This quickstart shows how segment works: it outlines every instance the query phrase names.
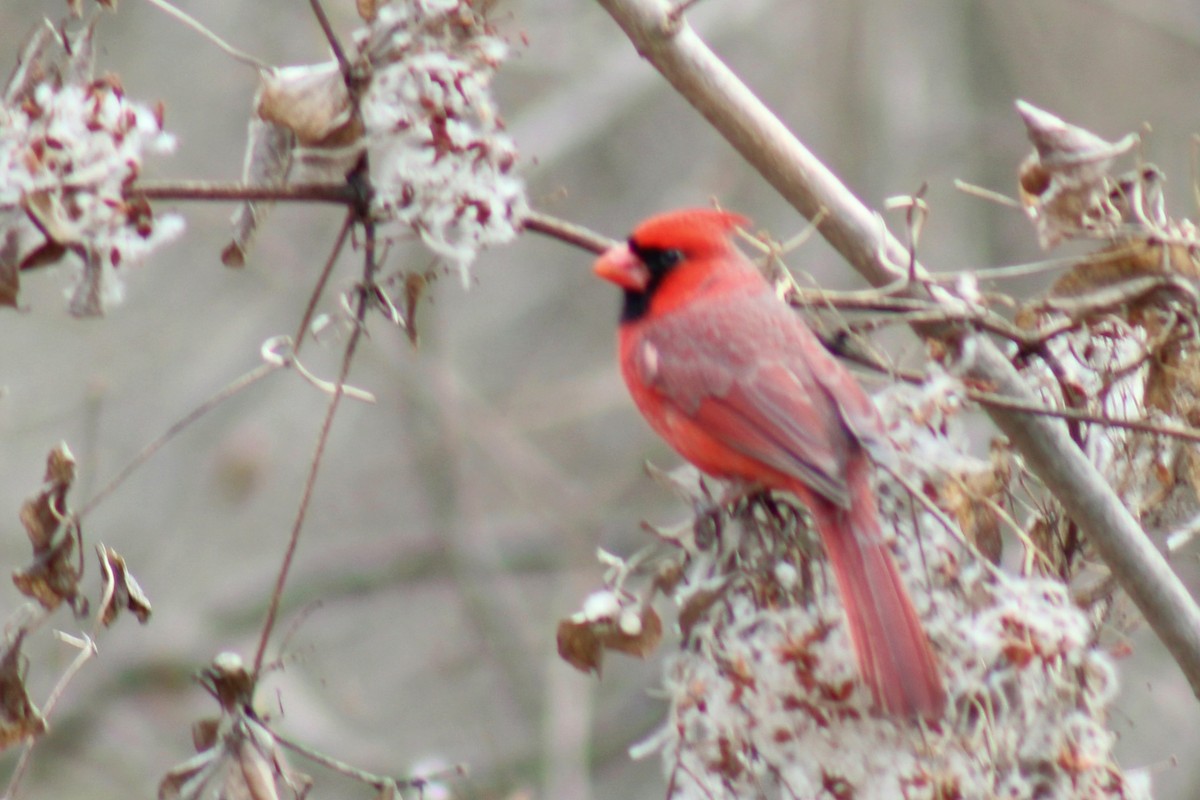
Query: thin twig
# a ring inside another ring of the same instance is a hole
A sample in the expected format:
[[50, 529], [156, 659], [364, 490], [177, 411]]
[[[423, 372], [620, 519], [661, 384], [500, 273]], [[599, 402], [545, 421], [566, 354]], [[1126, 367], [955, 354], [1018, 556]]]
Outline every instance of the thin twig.
[[[83, 667], [97, 652], [94, 640], [86, 635], [81, 638], [69, 636], [61, 632], [56, 632], [59, 639], [78, 648], [79, 652], [61, 676], [45, 702], [41, 713], [43, 720], [48, 719], [68, 685]], [[31, 763], [34, 749], [40, 738], [34, 737], [27, 742], [13, 771], [2, 797], [6, 800], [12, 799]]]
[[279, 365], [263, 364], [239, 377], [202, 403], [181, 419], [174, 423], [160, 436], [148, 444], [126, 464], [114, 478], [82, 506], [75, 516], [80, 520], [93, 510], [111, 494], [140, 467], [175, 437], [192, 424], [216, 407], [277, 369]]
[[986, 407], [1000, 408], [1026, 414], [1074, 420], [1105, 427], [1119, 428], [1200, 443], [1200, 429], [1186, 426], [1164, 423], [1158, 423], [1147, 420], [1126, 419], [1097, 415], [1073, 409], [1054, 408], [1035, 403], [1025, 403], [1003, 395], [975, 389], [968, 389], [967, 396], [972, 400]]
[[273, 67], [257, 58], [234, 47], [223, 40], [216, 34], [197, 20], [164, 0], [146, 0], [152, 5], [158, 8], [198, 33], [231, 57], [238, 61], [265, 72], [273, 71]]
[[308, 760], [321, 765], [344, 776], [371, 786], [381, 791], [384, 787], [393, 786], [397, 788], [420, 787], [436, 781], [465, 776], [468, 772], [463, 764], [455, 764], [427, 775], [397, 780], [393, 778], [365, 771], [339, 759], [320, 752], [287, 737], [264, 724], [271, 735], [279, 744]]
[[128, 191], [130, 197], [140, 196], [150, 200], [185, 201], [230, 201], [313, 202], [352, 205], [358, 201], [358, 194], [346, 183], [306, 183], [254, 186], [236, 183], [193, 180], [177, 181], [142, 181], [134, 184]]
[[1007, 208], [1023, 210], [1021, 203], [1015, 199], [994, 190], [967, 182], [956, 178], [953, 183], [955, 188], [966, 194], [977, 197]]
[[352, 209], [346, 216], [329, 255], [311, 295], [293, 339], [292, 354], [297, 355], [300, 350], [313, 318], [317, 306], [339, 255], [352, 229], [355, 217], [355, 213]]
[[[672, 18], [669, 5], [659, 0], [598, 0], [625, 32], [636, 48], [790, 204], [811, 221], [823, 207], [829, 212], [819, 229], [828, 242], [873, 285], [887, 285], [905, 277], [897, 265], [908, 263], [907, 251], [875, 214], [860, 202], [824, 164], [818, 160], [706, 45], [683, 20]], [[1200, 697], [1200, 609], [1162, 556], [1148, 540], [1138, 522], [1061, 425], [1045, 417], [991, 405], [987, 411], [1034, 472], [1082, 529], [1180, 666], [1196, 694]], [[1037, 395], [1005, 355], [990, 340], [961, 325], [939, 324], [919, 327], [918, 334], [937, 339], [958, 356], [969, 377], [987, 383], [995, 393], [1025, 404], [1038, 404]], [[919, 281], [908, 286], [910, 293], [927, 294], [934, 290]], [[929, 274], [917, 263], [913, 273], [923, 280]]]
[[612, 240], [576, 224], [539, 212], [529, 211], [522, 222], [524, 230], [541, 234], [565, 243], [596, 254], [601, 254], [617, 243]]
[[348, 60], [337, 36], [322, 5], [319, 0], [310, 0], [311, 7], [333, 53], [347, 87], [352, 84], [352, 66]]
[[373, 283], [376, 270], [375, 249], [376, 242], [374, 225], [369, 218], [363, 220], [364, 234], [364, 266], [363, 285], [359, 293], [355, 328], [348, 339], [334, 393], [329, 403], [319, 434], [300, 502], [294, 520], [287, 547], [275, 583], [262, 629], [254, 661], [253, 674], [257, 681], [263, 665], [266, 651], [278, 614], [284, 590], [313, 494], [316, 480], [337, 411], [344, 396], [346, 383], [358, 345], [364, 332], [369, 293], [366, 289]]

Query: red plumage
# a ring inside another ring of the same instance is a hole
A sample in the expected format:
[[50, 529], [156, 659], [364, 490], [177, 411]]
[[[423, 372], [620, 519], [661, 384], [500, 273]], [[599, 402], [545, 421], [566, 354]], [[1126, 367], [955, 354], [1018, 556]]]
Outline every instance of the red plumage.
[[746, 481], [794, 493], [810, 511], [837, 580], [860, 670], [878, 706], [891, 715], [935, 719], [943, 713], [946, 697], [935, 656], [882, 535], [871, 483], [868, 447], [885, 444], [881, 421], [871, 401], [851, 374], [828, 353], [797, 314], [780, 300], [758, 269], [731, 244], [730, 231], [745, 220], [733, 214], [697, 208], [654, 216], [637, 227], [628, 243], [611, 248], [596, 262], [596, 273], [623, 288], [625, 297], [618, 340], [621, 371], [636, 405], [654, 429], [685, 458], [710, 475]]

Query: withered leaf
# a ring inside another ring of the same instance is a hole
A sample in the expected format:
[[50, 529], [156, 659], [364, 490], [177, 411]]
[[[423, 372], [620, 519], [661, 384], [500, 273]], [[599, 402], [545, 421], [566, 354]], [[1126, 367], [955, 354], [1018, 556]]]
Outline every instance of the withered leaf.
[[[254, 186], [281, 186], [285, 184], [291, 169], [296, 140], [295, 136], [287, 127], [255, 117], [249, 122], [247, 147], [243, 167], [243, 183]], [[221, 258], [223, 265], [230, 267], [242, 267], [255, 233], [272, 204], [260, 201], [243, 203], [236, 208], [231, 220], [233, 227], [233, 241], [222, 251]]]
[[337, 63], [331, 60], [322, 64], [297, 66], [276, 69], [263, 74], [257, 101], [256, 114], [263, 120], [277, 124], [293, 132], [299, 144], [304, 147], [327, 148], [343, 147], [359, 140], [363, 132], [362, 122], [353, 113], [349, 94]]
[[1078, 181], [1086, 182], [1105, 176], [1114, 158], [1130, 151], [1140, 141], [1136, 135], [1130, 133], [1114, 144], [1083, 128], [1066, 122], [1060, 118], [1023, 100], [1017, 100], [1015, 105], [1024, 122], [1039, 161], [1044, 168], [1052, 173], [1067, 174]]
[[25, 42], [17, 59], [17, 64], [6, 85], [3, 99], [5, 105], [12, 107], [18, 105], [20, 101], [32, 96], [33, 92], [47, 77], [48, 70], [43, 60], [46, 48], [54, 39], [54, 32], [50, 25], [42, 24], [36, 27]]
[[378, 0], [356, 0], [356, 7], [359, 15], [362, 20], [368, 23], [374, 22], [378, 12]]
[[159, 783], [158, 794], [159, 800], [198, 800], [212, 798], [246, 800], [279, 800], [284, 797], [299, 800], [305, 797], [312, 783], [309, 777], [292, 769], [269, 730], [248, 713], [237, 712], [223, 717], [212, 734], [213, 743], [201, 752], [171, 769]]
[[679, 623], [682, 635], [685, 640], [689, 638], [692, 630], [697, 623], [702, 620], [713, 605], [722, 595], [724, 591], [724, 587], [712, 590], [699, 590], [692, 593], [682, 607], [679, 614]]
[[23, 504], [20, 514], [21, 521], [32, 544], [34, 560], [29, 566], [13, 572], [13, 582], [22, 593], [36, 600], [47, 610], [52, 610], [65, 601], [79, 614], [86, 613], [87, 601], [78, 593], [82, 567], [74, 556], [80, 533], [77, 524], [71, 518], [66, 498], [75, 476], [75, 460], [66, 444], [61, 443], [48, 454], [43, 489]]
[[1132, 150], [1140, 140], [1132, 133], [1112, 144], [1084, 129], [1066, 122], [1056, 116], [1023, 101], [1017, 101], [1017, 109], [1023, 120], [1035, 149], [1021, 164], [1018, 175], [1020, 197], [1028, 215], [1036, 225], [1041, 246], [1048, 249], [1085, 231], [1094, 235], [1113, 235], [1121, 220], [1121, 213], [1112, 200], [1114, 184], [1109, 175], [1114, 159]]
[[104, 316], [103, 292], [104, 274], [101, 257], [91, 248], [81, 250], [83, 268], [74, 286], [68, 305], [69, 314], [78, 318], [87, 318]]
[[993, 507], [985, 499], [998, 503], [1003, 486], [993, 471], [985, 469], [963, 475], [951, 476], [941, 485], [939, 501], [954, 517], [963, 533], [982, 555], [994, 564], [999, 564], [1002, 554], [1002, 541], [999, 520]]
[[25, 684], [20, 650], [25, 634], [21, 629], [8, 644], [0, 658], [0, 750], [35, 736], [45, 732], [45, 723], [40, 713], [29, 698]]
[[557, 631], [557, 647], [560, 657], [570, 665], [583, 672], [594, 672], [601, 675], [603, 654], [600, 638], [594, 628], [597, 623], [585, 621], [581, 622], [568, 618], [560, 620]]
[[415, 348], [418, 343], [418, 332], [416, 322], [416, 314], [419, 303], [426, 290], [434, 277], [434, 273], [430, 272], [423, 273], [413, 271], [406, 274], [404, 283], [405, 305], [404, 320], [406, 332], [411, 345]]
[[104, 600], [99, 611], [100, 623], [106, 627], [110, 626], [120, 611], [125, 610], [131, 611], [141, 624], [146, 624], [151, 613], [151, 607], [149, 602], [137, 581], [128, 570], [124, 558], [111, 548], [97, 544], [97, 554], [99, 558], [103, 585], [102, 596]]
[[199, 681], [218, 701], [225, 710], [230, 711], [248, 706], [252, 703], [254, 688], [254, 676], [246, 666], [241, 656], [234, 652], [226, 651], [218, 654], [210, 665], [200, 672]]
[[670, 490], [681, 498], [694, 504], [698, 500], [708, 500], [700, 471], [690, 464], [686, 464], [671, 470], [664, 470], [647, 461], [644, 468], [648, 476], [657, 483]]
[[662, 639], [662, 621], [652, 607], [644, 606], [636, 617], [637, 624], [622, 626], [620, 618], [616, 620], [604, 619], [591, 621], [568, 618], [560, 620], [557, 633], [558, 652], [562, 659], [580, 671], [601, 674], [603, 650], [612, 650], [644, 658], [656, 648]]
[[2, 233], [3, 238], [0, 242], [0, 306], [16, 307], [20, 287], [18, 233], [14, 226], [5, 228]]
[[252, 711], [254, 678], [240, 656], [231, 652], [222, 652], [200, 673], [200, 681], [221, 705], [221, 717], [201, 719], [192, 725], [193, 742], [199, 753], [169, 770], [159, 784], [158, 797], [162, 800], [201, 800], [233, 798], [249, 800], [277, 800], [282, 797], [303, 800], [312, 784], [310, 777], [291, 769], [273, 734]]

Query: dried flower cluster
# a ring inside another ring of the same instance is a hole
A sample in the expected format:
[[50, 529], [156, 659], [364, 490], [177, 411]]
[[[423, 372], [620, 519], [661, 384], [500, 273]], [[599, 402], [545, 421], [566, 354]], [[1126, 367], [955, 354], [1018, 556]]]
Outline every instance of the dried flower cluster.
[[[1127, 780], [1112, 762], [1113, 735], [1106, 729], [1106, 710], [1117, 689], [1113, 662], [1096, 644], [1092, 620], [1073, 604], [1063, 583], [1049, 578], [1006, 576], [964, 542], [948, 518], [915, 502], [905, 487], [888, 479], [879, 485], [884, 528], [895, 532], [893, 550], [939, 656], [952, 702], [946, 719], [922, 728], [873, 713], [869, 691], [856, 680], [854, 657], [832, 577], [827, 575], [799, 513], [780, 495], [739, 503], [728, 515], [710, 508], [685, 528], [659, 533], [683, 554], [673, 584], [655, 583], [677, 606], [684, 642], [666, 666], [665, 686], [670, 705], [666, 724], [636, 752], [661, 752], [670, 782], [669, 796], [707, 798], [778, 796], [788, 798], [1137, 797], [1139, 783]], [[991, 465], [970, 458], [961, 417], [961, 385], [941, 373], [920, 387], [894, 386], [882, 400], [901, 466], [936, 504], [951, 506], [949, 488]], [[621, 596], [634, 597], [624, 584], [629, 572], [610, 569], [610, 582]], [[692, 498], [701, 509], [709, 501], [699, 492]]]
[[[707, 798], [778, 796], [788, 798], [1149, 798], [1149, 773], [1117, 767], [1107, 717], [1118, 684], [1111, 648], [1116, 590], [1083, 534], [1000, 439], [985, 459], [973, 455], [965, 427], [973, 390], [934, 363], [921, 381], [893, 384], [878, 397], [899, 462], [898, 470], [881, 470], [878, 490], [883, 527], [940, 660], [951, 702], [945, 718], [922, 726], [880, 717], [857, 676], [839, 599], [800, 513], [784, 495], [757, 496], [728, 507], [717, 507], [692, 470], [673, 474], [666, 483], [693, 503], [695, 517], [676, 528], [656, 530], [661, 544], [624, 562], [606, 554], [606, 587], [620, 608], [595, 624], [640, 613], [660, 594], [677, 608], [681, 647], [667, 662], [665, 683], [670, 706], [665, 726], [635, 752], [662, 752], [671, 796]], [[1027, 104], [1018, 105], [1036, 148], [1019, 170], [1022, 201], [1044, 247], [1075, 237], [1103, 243], [1061, 276], [1046, 296], [1019, 309], [1013, 326], [992, 311], [997, 295], [974, 281], [936, 287], [938, 298], [958, 295], [966, 312], [1010, 340], [1013, 359], [1083, 450], [1152, 535], [1176, 530], [1166, 541], [1173, 549], [1195, 533], [1200, 515], [1200, 460], [1193, 444], [1169, 432], [1200, 421], [1200, 371], [1195, 332], [1200, 329], [1200, 243], [1191, 222], [1168, 217], [1160, 189], [1162, 174], [1150, 164], [1116, 175], [1110, 170], [1137, 142], [1129, 136], [1114, 145]]]
[[[172, 151], [175, 140], [163, 131], [161, 112], [129, 99], [115, 78], [92, 79], [91, 27], [86, 28], [68, 45], [44, 29], [28, 45], [20, 68], [8, 85], [0, 109], [0, 303], [15, 304], [20, 270], [57, 261], [70, 252], [82, 266], [71, 288], [70, 310], [77, 315], [95, 315], [122, 296], [121, 272], [182, 231], [182, 218], [172, 215], [155, 218], [146, 202], [126, 199], [124, 190], [138, 177], [144, 154]], [[54, 47], [70, 54], [60, 66], [46, 53]]]
[[[477, 5], [466, 0], [420, 0], [416, 2], [370, 3], [359, 11], [371, 24], [354, 35], [358, 54], [350, 68], [354, 76], [349, 87], [336, 61], [265, 71], [251, 122], [243, 176], [247, 183], [281, 185], [290, 180], [339, 181], [352, 171], [365, 153], [372, 196], [371, 212], [385, 240], [419, 238], [432, 252], [458, 269], [466, 285], [470, 266], [481, 249], [513, 240], [527, 210], [523, 181], [515, 174], [517, 147], [505, 131], [489, 86], [508, 51], [507, 43], [489, 26]], [[247, 203], [234, 214], [234, 239], [222, 257], [227, 265], [240, 266], [267, 204]]]
[[465, 283], [469, 267], [480, 248], [512, 240], [527, 208], [523, 183], [513, 172], [517, 154], [514, 143], [506, 133], [489, 90], [492, 77], [508, 48], [466, 0], [422, 0], [381, 6], [371, 27], [358, 37], [359, 46], [372, 68], [372, 80], [361, 105], [377, 216], [386, 224], [383, 233], [416, 231], [431, 250], [459, 268]]
[[[1200, 298], [1194, 286], [1200, 275], [1200, 241], [1190, 220], [1169, 218], [1161, 191], [1162, 173], [1146, 163], [1119, 175], [1111, 175], [1115, 155], [1126, 151], [1130, 135], [1115, 145], [1026, 104], [1020, 108], [1037, 149], [1022, 166], [1021, 182], [1023, 189], [1035, 175], [1052, 175], [1042, 195], [1025, 195], [1030, 213], [1046, 246], [1064, 238], [1099, 238], [1105, 245], [1083, 257], [1057, 280], [1046, 297], [1026, 305], [1017, 316], [1017, 323], [1040, 334], [1040, 345], [1019, 364], [1048, 403], [1103, 419], [1128, 420], [1165, 425], [1195, 425], [1200, 418], [1200, 373], [1196, 337], [1200, 324]], [[1185, 441], [1154, 433], [1096, 424], [1070, 423], [1069, 432], [1148, 530], [1155, 534], [1194, 522], [1200, 512], [1200, 459]], [[1077, 199], [1047, 214], [1045, 197], [1056, 187], [1070, 186]]]

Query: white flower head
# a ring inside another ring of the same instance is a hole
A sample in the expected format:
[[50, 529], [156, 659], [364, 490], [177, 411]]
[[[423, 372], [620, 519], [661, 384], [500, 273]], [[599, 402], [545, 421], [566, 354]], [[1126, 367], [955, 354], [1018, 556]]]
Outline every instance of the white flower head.
[[8, 211], [0, 223], [19, 237], [20, 256], [34, 250], [76, 254], [84, 265], [79, 279], [70, 290], [72, 312], [83, 315], [97, 314], [122, 295], [121, 274], [155, 248], [176, 237], [182, 230], [182, 220], [174, 215], [156, 219], [145, 200], [128, 200], [126, 190], [140, 174], [145, 153], [171, 153], [176, 142], [163, 128], [161, 110], [128, 99], [116, 78], [90, 79], [90, 64], [74, 63], [91, 50], [79, 41], [90, 36], [90, 27], [75, 40], [67, 66], [41, 65], [46, 76], [36, 84], [10, 85], [0, 105], [0, 211]]
[[482, 248], [512, 240], [527, 209], [524, 184], [513, 172], [518, 150], [505, 132], [490, 91], [491, 78], [506, 54], [507, 45], [478, 17], [466, 0], [426, 0], [384, 5], [374, 23], [357, 37], [360, 48], [374, 70], [362, 106], [371, 178], [375, 191], [373, 211], [385, 236], [396, 238], [417, 235], [431, 251], [458, 268], [465, 284], [469, 281], [469, 267]]

